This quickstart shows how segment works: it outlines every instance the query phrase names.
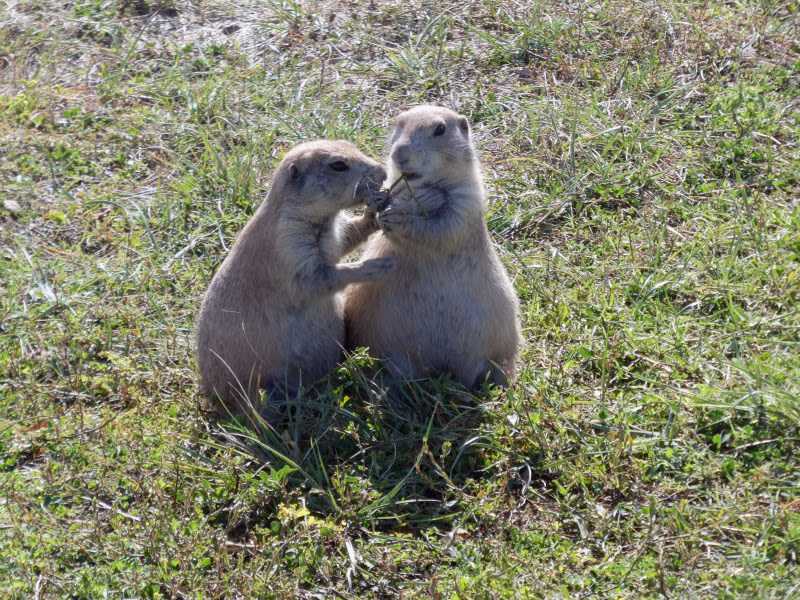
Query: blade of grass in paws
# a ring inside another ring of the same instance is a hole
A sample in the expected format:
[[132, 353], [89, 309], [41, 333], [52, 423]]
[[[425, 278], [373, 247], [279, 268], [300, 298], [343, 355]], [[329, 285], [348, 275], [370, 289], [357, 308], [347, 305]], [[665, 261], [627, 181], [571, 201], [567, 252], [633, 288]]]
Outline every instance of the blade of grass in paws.
[[387, 192], [391, 195], [395, 188], [401, 184], [401, 183], [405, 184], [406, 188], [425, 218], [430, 218], [427, 209], [423, 206], [414, 192], [406, 176], [404, 175], [399, 178], [388, 188]]

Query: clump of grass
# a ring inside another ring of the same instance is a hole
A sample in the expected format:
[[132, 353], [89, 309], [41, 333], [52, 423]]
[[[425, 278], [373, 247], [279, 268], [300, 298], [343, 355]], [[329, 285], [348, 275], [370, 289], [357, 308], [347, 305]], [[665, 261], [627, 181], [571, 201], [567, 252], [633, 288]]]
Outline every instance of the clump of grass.
[[[382, 368], [376, 369], [375, 361], [361, 354], [352, 356], [333, 377], [293, 397], [269, 399], [271, 417], [267, 420], [257, 406], [250, 404], [239, 417], [221, 421], [218, 434], [249, 458], [272, 470], [284, 472], [309, 498], [307, 508], [330, 519], [350, 521], [350, 525], [396, 527], [446, 519], [451, 510], [440, 514], [446, 504], [442, 498], [458, 495], [458, 481], [475, 473], [475, 445], [480, 439], [481, 401], [444, 377], [436, 381], [380, 384]], [[353, 494], [360, 496], [360, 502], [354, 502]]]

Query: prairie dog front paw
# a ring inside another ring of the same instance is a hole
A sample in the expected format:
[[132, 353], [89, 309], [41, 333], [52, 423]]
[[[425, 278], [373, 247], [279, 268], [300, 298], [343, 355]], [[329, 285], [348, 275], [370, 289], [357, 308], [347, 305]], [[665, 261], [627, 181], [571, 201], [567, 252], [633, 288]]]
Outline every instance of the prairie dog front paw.
[[368, 211], [377, 213], [387, 208], [390, 202], [390, 195], [388, 191], [374, 189], [370, 189], [365, 199], [365, 203]]
[[384, 231], [388, 233], [402, 229], [407, 224], [408, 216], [405, 212], [390, 204], [385, 210], [378, 212], [377, 216], [376, 216], [379, 227]]
[[376, 258], [366, 260], [360, 263], [357, 267], [357, 272], [363, 281], [374, 281], [383, 277], [395, 269], [396, 263], [394, 259], [390, 258]]

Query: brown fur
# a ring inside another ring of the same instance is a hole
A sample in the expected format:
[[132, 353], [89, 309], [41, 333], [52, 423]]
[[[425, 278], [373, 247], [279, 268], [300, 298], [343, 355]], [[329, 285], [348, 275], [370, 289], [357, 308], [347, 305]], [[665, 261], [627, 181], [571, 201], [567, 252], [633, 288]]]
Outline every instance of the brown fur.
[[364, 259], [390, 258], [398, 262], [394, 271], [379, 281], [355, 285], [347, 290], [345, 308], [349, 347], [367, 346], [373, 355], [387, 359], [395, 376], [409, 379], [448, 371], [467, 387], [476, 387], [486, 380], [505, 386], [513, 375], [521, 339], [518, 301], [511, 282], [494, 249], [484, 219], [484, 193], [477, 157], [466, 118], [444, 108], [422, 105], [400, 115], [391, 142], [388, 184], [405, 175], [408, 181], [397, 184], [389, 206], [377, 214], [383, 233], [368, 242]]
[[363, 217], [345, 221], [338, 213], [363, 202], [372, 202], [386, 170], [345, 141], [321, 141], [302, 144], [291, 150], [277, 168], [268, 197], [245, 226], [212, 281], [202, 303], [197, 326], [197, 355], [202, 390], [206, 396], [217, 398], [230, 408], [238, 408], [245, 396], [252, 401], [257, 388], [276, 386], [285, 391], [295, 392], [302, 383], [313, 383], [336, 365], [341, 356], [344, 339], [343, 309], [340, 291], [349, 283], [373, 281], [390, 272], [393, 262], [386, 258], [341, 265], [335, 264], [377, 229], [374, 212], [367, 210]]

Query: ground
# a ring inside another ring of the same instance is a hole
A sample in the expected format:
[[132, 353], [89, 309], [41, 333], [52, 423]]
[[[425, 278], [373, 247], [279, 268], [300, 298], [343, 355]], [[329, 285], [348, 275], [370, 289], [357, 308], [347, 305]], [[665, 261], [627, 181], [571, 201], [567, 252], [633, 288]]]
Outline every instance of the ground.
[[[651, 597], [786, 598], [800, 593], [800, 469], [800, 232], [800, 54], [797, 1], [430, 2], [102, 0], [61, 1], [6, 0], [0, 11], [0, 518], [0, 587], [11, 597], [193, 597], [410, 598]], [[392, 118], [422, 101], [450, 105], [470, 118], [482, 160], [489, 199], [487, 224], [521, 299], [525, 342], [517, 382], [507, 391], [489, 389], [472, 398], [445, 378], [408, 387], [408, 398], [389, 401], [369, 382], [370, 358], [359, 352], [305, 397], [294, 421], [278, 436], [260, 424], [215, 418], [198, 395], [191, 339], [199, 300], [231, 242], [268, 190], [271, 172], [290, 145], [311, 138], [349, 138], [373, 156], [384, 156]]]

